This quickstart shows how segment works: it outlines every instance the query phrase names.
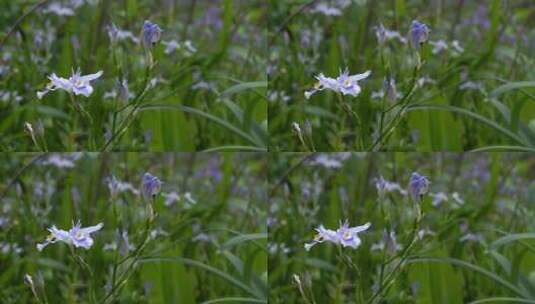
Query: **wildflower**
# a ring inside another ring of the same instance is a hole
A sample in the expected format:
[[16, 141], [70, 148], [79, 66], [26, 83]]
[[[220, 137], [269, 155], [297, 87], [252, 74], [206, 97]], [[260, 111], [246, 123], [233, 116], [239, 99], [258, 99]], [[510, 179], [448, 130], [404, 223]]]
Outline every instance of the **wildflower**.
[[159, 42], [161, 37], [162, 31], [160, 27], [158, 25], [147, 20], [145, 20], [143, 25], [142, 32], [142, 42], [145, 49], [149, 49], [154, 46]]
[[313, 13], [320, 13], [327, 16], [338, 16], [342, 15], [342, 14], [341, 10], [335, 7], [328, 6], [326, 3], [320, 3], [312, 10], [310, 11]]
[[354, 227], [349, 227], [348, 221], [345, 221], [337, 231], [337, 234], [341, 243], [343, 247], [350, 247], [355, 249], [359, 247], [361, 243], [359, 236], [358, 238], [358, 233], [362, 232], [368, 229], [371, 225], [371, 223], [367, 223], [363, 225]]
[[181, 197], [178, 193], [173, 191], [173, 192], [168, 193], [163, 195], [165, 198], [165, 202], [163, 203], [167, 206], [170, 206], [176, 202], [179, 202], [181, 198]]
[[123, 81], [117, 81], [118, 93], [118, 99], [123, 102], [127, 102], [133, 95], [130, 93], [128, 85], [128, 80], [126, 79], [121, 80]]
[[129, 191], [133, 194], [135, 195], [139, 195], [139, 191], [133, 187], [133, 185], [129, 183], [118, 180], [115, 176], [111, 176], [107, 178], [106, 179], [106, 180], [112, 199], [117, 197], [118, 194]]
[[439, 40], [435, 42], [434, 41], [430, 41], [430, 43], [433, 47], [432, 53], [434, 54], [438, 54], [445, 50], [446, 50], [449, 48], [447, 43], [443, 40]]
[[108, 35], [112, 44], [114, 44], [122, 40], [129, 39], [133, 42], [135, 43], [139, 43], [139, 39], [132, 34], [132, 32], [128, 31], [122, 30], [112, 23], [111, 25], [107, 26], [108, 31]]
[[105, 99], [116, 99], [121, 102], [125, 103], [129, 100], [133, 98], [134, 98], [134, 94], [129, 90], [128, 80], [126, 79], [121, 80], [117, 79], [115, 85], [115, 86], [112, 90], [105, 93], [103, 97]]
[[148, 199], [152, 199], [160, 192], [162, 183], [158, 177], [154, 176], [149, 173], [145, 173], [143, 176], [142, 181], [142, 193], [145, 199], [150, 200]]
[[69, 93], [73, 93], [76, 95], [82, 95], [88, 97], [92, 94], [93, 88], [89, 82], [99, 78], [103, 73], [102, 71], [97, 72], [97, 73], [84, 76], [80, 76], [80, 69], [75, 74], [73, 71], [73, 75], [68, 79], [63, 78], [59, 77], [54, 73], [49, 76], [50, 82], [43, 91], [38, 91], [37, 94], [38, 99], [42, 99], [44, 95], [51, 91], [54, 91], [58, 89], [63, 89]]
[[376, 178], [376, 188], [378, 192], [378, 195], [381, 199], [387, 193], [395, 191], [398, 191], [400, 194], [405, 195], [407, 194], [407, 191], [402, 188], [398, 183], [391, 182], [386, 180], [381, 176], [378, 177], [380, 178]]
[[443, 192], [439, 192], [435, 194], [430, 194], [431, 197], [433, 197], [432, 205], [435, 207], [437, 207], [441, 205], [443, 201], [448, 201], [448, 196]]
[[122, 257], [127, 255], [129, 251], [133, 251], [135, 248], [129, 241], [128, 231], [126, 230], [122, 231], [122, 234], [119, 229], [116, 229], [115, 234], [115, 241], [108, 243], [103, 246], [103, 250], [108, 251], [113, 251], [118, 250]]
[[426, 42], [428, 40], [430, 31], [426, 24], [420, 22], [416, 20], [413, 20], [411, 25], [410, 34], [410, 41], [413, 48], [418, 50], [422, 44]]
[[376, 36], [379, 44], [383, 46], [386, 41], [386, 30], [382, 23], [380, 25], [376, 27]]
[[66, 168], [72, 168], [75, 166], [74, 159], [70, 159], [69, 157], [65, 157], [60, 154], [51, 154], [47, 159], [42, 161], [41, 164], [44, 165], [51, 165], [61, 169]]
[[73, 223], [73, 227], [68, 231], [57, 229], [55, 225], [48, 229], [51, 233], [43, 243], [37, 243], [37, 250], [42, 251], [47, 245], [55, 243], [60, 241], [76, 247], [81, 247], [85, 249], [89, 249], [93, 245], [94, 241], [91, 237], [91, 233], [93, 233], [99, 230], [103, 227], [103, 223], [100, 223], [94, 226], [87, 227], [85, 228], [81, 228], [81, 224], [79, 220], [75, 226]]
[[379, 45], [384, 45], [388, 40], [397, 39], [402, 43], [406, 45], [407, 41], [399, 32], [386, 29], [383, 25], [383, 24], [378, 25], [375, 30], [376, 35]]
[[315, 245], [319, 243], [323, 243], [325, 241], [331, 242], [336, 244], [340, 243], [339, 242], [338, 236], [336, 231], [324, 228], [324, 227], [325, 226], [321, 225], [319, 227], [315, 229], [317, 231], [317, 235], [315, 236], [313, 241], [310, 243], [306, 243], [304, 246], [305, 250], [308, 251]]
[[384, 195], [386, 192], [386, 180], [381, 176], [377, 179], [376, 180], [376, 187], [379, 197], [384, 197]]
[[344, 247], [350, 247], [355, 249], [359, 247], [361, 243], [358, 233], [362, 232], [368, 229], [371, 225], [369, 222], [363, 225], [354, 227], [349, 227], [347, 220], [343, 224], [341, 223], [339, 228], [336, 231], [324, 228], [324, 226], [322, 225], [314, 230], [318, 231], [316, 236], [315, 236], [313, 241], [304, 245], [305, 250], [309, 251], [311, 247], [312, 247], [319, 243], [326, 241], [336, 244], [340, 244]]
[[198, 51], [197, 50], [193, 45], [192, 42], [188, 40], [183, 43], [180, 43], [175, 40], [170, 40], [172, 41], [162, 41], [162, 42], [166, 47], [166, 48], [164, 52], [169, 55], [170, 54], [178, 50], [183, 50], [183, 51], [186, 56], [190, 56]]
[[397, 240], [395, 231], [391, 231], [389, 232], [385, 229], [383, 233], [383, 239], [378, 243], [372, 245], [371, 249], [372, 251], [379, 250], [386, 250], [389, 254], [393, 254], [402, 249], [402, 246], [397, 243]]
[[70, 8], [65, 6], [63, 6], [59, 3], [55, 2], [49, 5], [45, 10], [42, 11], [45, 13], [51, 13], [55, 14], [59, 16], [72, 16], [76, 13]]
[[327, 16], [338, 16], [342, 15], [342, 11], [344, 10], [352, 4], [352, 1], [342, 0], [339, 0], [335, 1], [329, 1], [329, 3], [324, 3], [328, 1], [319, 2], [311, 9], [311, 13], [320, 13]]
[[308, 99], [314, 94], [325, 89], [331, 90], [335, 92], [341, 93], [344, 95], [349, 95], [355, 97], [359, 95], [361, 91], [358, 81], [362, 80], [370, 76], [371, 71], [367, 71], [361, 74], [350, 75], [347, 69], [339, 75], [336, 79], [327, 77], [320, 73], [316, 78], [318, 82], [312, 90], [305, 92], [305, 98]]
[[399, 96], [396, 85], [396, 82], [394, 78], [389, 77], [385, 79], [383, 83], [383, 89], [386, 95], [387, 100], [391, 102], [395, 102]]
[[421, 175], [416, 172], [413, 172], [411, 176], [409, 186], [411, 195], [414, 200], [417, 201], [421, 200], [422, 196], [428, 192], [429, 185], [430, 183], [427, 177]]
[[333, 153], [325, 154], [327, 153], [322, 153], [317, 155], [316, 155], [312, 161], [311, 159], [310, 165], [315, 166], [321, 166], [328, 169], [334, 169], [342, 167], [343, 163], [348, 159], [351, 157], [351, 153]]

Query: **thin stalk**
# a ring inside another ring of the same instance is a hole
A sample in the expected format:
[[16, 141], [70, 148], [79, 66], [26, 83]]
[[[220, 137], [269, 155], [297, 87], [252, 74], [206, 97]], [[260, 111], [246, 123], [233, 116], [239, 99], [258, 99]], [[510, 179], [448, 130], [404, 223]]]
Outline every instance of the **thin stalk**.
[[410, 85], [410, 88], [400, 101], [385, 111], [388, 112], [399, 105], [401, 108], [392, 119], [388, 124], [385, 131], [381, 132], [378, 138], [375, 142], [370, 148], [369, 151], [373, 151], [378, 145], [382, 145], [386, 138], [388, 139], [391, 133], [397, 126], [400, 122], [406, 109], [410, 104], [410, 98], [416, 86], [417, 80], [421, 66], [419, 62], [414, 69], [413, 74]]
[[415, 202], [415, 208], [417, 213], [410, 236], [410, 242], [408, 246], [406, 246], [400, 254], [387, 261], [386, 264], [388, 264], [399, 258], [399, 261], [394, 268], [388, 275], [384, 281], [382, 285], [380, 285], [377, 291], [370, 299], [367, 303], [373, 303], [381, 294], [386, 293], [395, 281], [400, 269], [408, 258], [410, 253], [416, 242], [418, 238], [417, 234], [419, 229], [421, 220], [423, 216], [423, 214], [420, 206], [420, 202]]

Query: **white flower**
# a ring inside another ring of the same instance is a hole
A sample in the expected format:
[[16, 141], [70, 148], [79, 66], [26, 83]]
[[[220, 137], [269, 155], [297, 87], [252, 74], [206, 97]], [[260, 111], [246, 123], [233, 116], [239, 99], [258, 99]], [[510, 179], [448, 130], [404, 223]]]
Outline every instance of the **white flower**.
[[349, 95], [355, 97], [359, 95], [361, 91], [358, 81], [362, 80], [370, 76], [371, 71], [367, 71], [361, 74], [349, 75], [349, 71], [347, 69], [339, 75], [336, 79], [327, 77], [320, 73], [316, 78], [318, 82], [311, 91], [305, 91], [305, 98], [308, 99], [314, 94], [325, 89], [328, 89], [340, 93], [344, 95]]
[[96, 225], [85, 228], [81, 228], [81, 223], [78, 221], [76, 225], [68, 231], [57, 229], [55, 225], [48, 229], [51, 233], [43, 243], [38, 243], [37, 246], [38, 251], [42, 251], [45, 247], [56, 242], [60, 241], [65, 243], [74, 245], [76, 247], [81, 247], [85, 249], [89, 249], [93, 244], [94, 242], [90, 234], [95, 232], [99, 230], [103, 227], [103, 222]]
[[430, 43], [433, 47], [432, 53], [435, 54], [441, 53], [443, 51], [448, 49], [448, 47], [447, 43], [443, 40], [442, 40], [435, 41], [430, 41]]
[[440, 192], [436, 193], [431, 193], [430, 196], [433, 197], [432, 205], [435, 207], [437, 207], [442, 204], [442, 202], [448, 201], [448, 196], [443, 192]]
[[336, 231], [324, 228], [322, 224], [316, 229], [317, 233], [312, 242], [308, 243], [305, 243], [304, 248], [308, 251], [317, 244], [325, 241], [330, 242], [336, 244], [340, 244], [344, 247], [350, 247], [355, 249], [359, 247], [361, 243], [358, 233], [362, 232], [368, 229], [372, 225], [369, 222], [363, 225], [354, 227], [350, 227], [347, 221], [343, 222], [345, 223], [340, 223], [340, 227]]
[[380, 24], [380, 25], [376, 27], [376, 34], [378, 41], [380, 45], [383, 45], [386, 41], [394, 39], [398, 39], [402, 44], [406, 44], [407, 43], [407, 39], [402, 36], [399, 32], [386, 29], [383, 25], [384, 24]]
[[361, 243], [359, 236], [358, 238], [358, 233], [362, 232], [368, 229], [372, 225], [369, 222], [363, 225], [354, 227], [349, 227], [349, 224], [346, 220], [337, 231], [338, 238], [343, 247], [350, 247], [355, 249], [359, 247]]
[[102, 71], [97, 72], [97, 73], [84, 76], [80, 76], [80, 71], [75, 72], [69, 79], [59, 77], [54, 73], [49, 76], [50, 82], [47, 86], [44, 91], [38, 91], [37, 96], [40, 100], [46, 94], [51, 91], [54, 91], [58, 89], [62, 89], [70, 93], [74, 93], [76, 95], [82, 95], [88, 97], [92, 94], [93, 88], [89, 82], [99, 78], [103, 73]]
[[172, 41], [163, 41], [162, 44], [166, 45], [165, 54], [170, 54], [178, 50], [179, 51], [183, 51], [186, 56], [190, 56], [198, 51], [197, 50], [193, 45], [192, 42], [188, 40], [183, 43], [180, 43], [175, 40], [170, 40]]
[[51, 13], [55, 14], [59, 16], [72, 16], [76, 13], [70, 8], [65, 6], [63, 6], [59, 3], [55, 2], [49, 5], [45, 10], [42, 11], [45, 13]]
[[322, 242], [326, 241], [334, 243], [338, 243], [338, 239], [336, 231], [324, 228], [324, 227], [325, 226], [321, 225], [319, 227], [315, 229], [317, 231], [317, 235], [315, 236], [313, 241], [310, 243], [305, 243], [304, 247], [306, 251], [308, 251], [315, 245]]

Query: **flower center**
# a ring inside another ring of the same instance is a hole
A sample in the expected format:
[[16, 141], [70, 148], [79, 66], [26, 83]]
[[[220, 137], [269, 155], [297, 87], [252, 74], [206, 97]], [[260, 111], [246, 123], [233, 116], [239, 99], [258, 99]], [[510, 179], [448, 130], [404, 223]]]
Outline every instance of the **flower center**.
[[352, 238], [352, 236], [350, 232], [349, 231], [345, 231], [347, 232], [344, 232], [343, 237], [344, 240], [348, 240]]

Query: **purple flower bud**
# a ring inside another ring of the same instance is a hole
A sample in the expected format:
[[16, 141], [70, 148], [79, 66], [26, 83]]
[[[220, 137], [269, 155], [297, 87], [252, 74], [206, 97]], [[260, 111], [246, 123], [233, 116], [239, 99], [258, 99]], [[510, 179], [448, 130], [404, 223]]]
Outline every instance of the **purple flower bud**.
[[411, 176], [410, 181], [409, 187], [412, 198], [416, 201], [420, 201], [422, 196], [428, 192], [429, 185], [430, 183], [427, 177], [421, 175], [416, 172], [413, 172]]
[[420, 22], [416, 20], [413, 20], [411, 25], [410, 34], [410, 41], [413, 48], [418, 50], [422, 44], [426, 42], [428, 40], [430, 31], [426, 24]]
[[149, 200], [153, 198], [160, 192], [162, 183], [158, 177], [154, 176], [149, 173], [145, 173], [143, 176], [142, 181], [142, 191], [143, 197], [147, 200]]
[[147, 20], [144, 21], [142, 32], [142, 41], [143, 45], [146, 49], [150, 49], [151, 47], [155, 46], [157, 42], [159, 42], [161, 37], [162, 31], [160, 27], [158, 25]]
[[386, 30], [383, 24], [378, 24], [380, 25], [376, 27], [376, 35], [379, 45], [383, 46], [387, 39]]

